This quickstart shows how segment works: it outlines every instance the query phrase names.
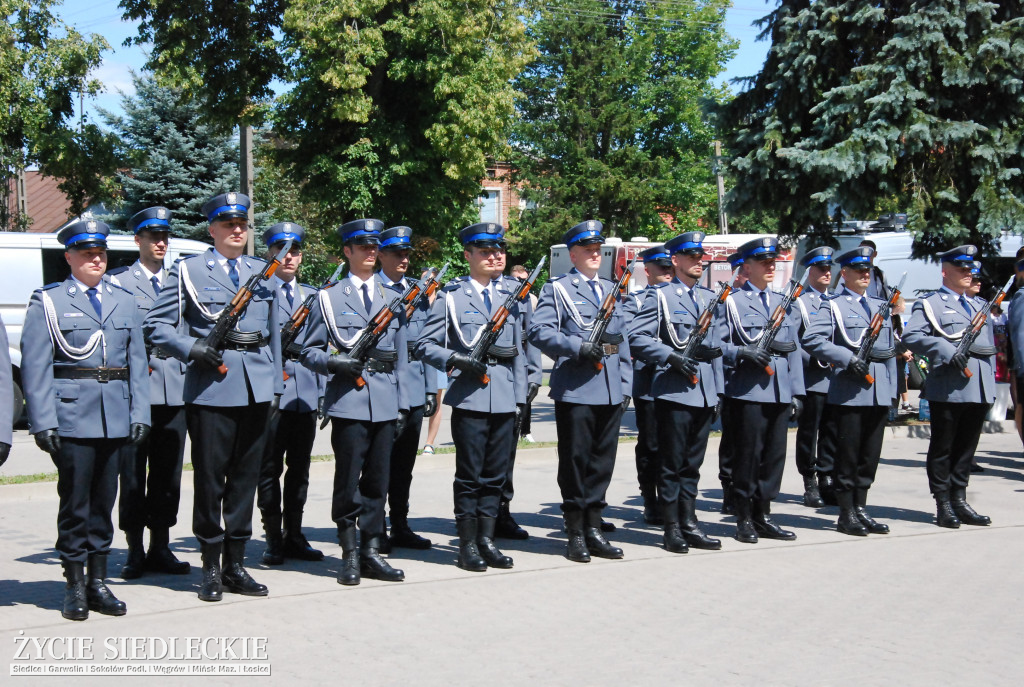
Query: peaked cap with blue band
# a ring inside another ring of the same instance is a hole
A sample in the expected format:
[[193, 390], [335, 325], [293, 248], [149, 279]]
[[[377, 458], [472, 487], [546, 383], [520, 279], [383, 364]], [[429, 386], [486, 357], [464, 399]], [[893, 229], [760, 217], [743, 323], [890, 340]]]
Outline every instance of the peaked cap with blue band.
[[202, 206], [202, 213], [210, 223], [235, 218], [247, 218], [251, 202], [247, 195], [236, 192], [230, 192], [213, 197]]
[[671, 258], [664, 246], [655, 246], [644, 250], [640, 254], [640, 258], [644, 265], [654, 263], [664, 267], [672, 267]]
[[384, 230], [380, 235], [380, 250], [407, 250], [411, 248], [411, 238], [414, 230], [407, 226], [396, 226]]
[[384, 229], [384, 224], [381, 220], [373, 219], [357, 219], [345, 223], [338, 227], [337, 231], [344, 244], [379, 244], [380, 240], [380, 232]]
[[967, 266], [971, 266], [977, 257], [978, 251], [977, 247], [973, 245], [967, 244], [938, 255], [939, 259], [943, 262], [948, 262], [956, 264], [962, 267]]
[[127, 228], [137, 234], [142, 230], [146, 230], [156, 232], [168, 232], [170, 228], [171, 211], [165, 207], [161, 206], [155, 206], [143, 210], [133, 215], [127, 222]]
[[972, 265], [971, 274], [976, 278], [980, 279], [981, 269], [982, 265], [980, 261], [975, 260]]
[[696, 255], [704, 253], [702, 242], [706, 235], [703, 231], [694, 231], [692, 232], [687, 232], [671, 239], [665, 243], [665, 250], [670, 254], [681, 253], [679, 252]]
[[727, 256], [727, 260], [732, 268], [734, 270], [741, 266], [744, 262], [743, 256], [738, 251]]
[[106, 239], [110, 232], [109, 226], [105, 223], [93, 220], [75, 222], [58, 231], [57, 238], [67, 249], [82, 249], [94, 247], [107, 248]]
[[283, 222], [274, 225], [264, 231], [263, 238], [268, 248], [278, 243], [283, 243], [290, 239], [293, 241], [293, 247], [298, 247], [297, 244], [301, 244], [304, 238], [305, 229], [300, 225], [290, 222]]
[[875, 251], [869, 246], [860, 246], [838, 256], [836, 260], [840, 266], [866, 269], [872, 267], [872, 258]]
[[479, 246], [504, 246], [505, 242], [504, 235], [505, 230], [502, 225], [495, 223], [476, 223], [460, 230], [459, 235], [460, 242], [465, 246], [472, 244]]
[[596, 243], [604, 244], [605, 240], [601, 233], [603, 225], [599, 220], [587, 220], [576, 225], [566, 232], [563, 237], [563, 243], [570, 248], [575, 245], [584, 245]]
[[822, 246], [809, 251], [800, 259], [800, 264], [805, 267], [809, 267], [813, 265], [824, 266], [832, 266], [834, 251], [831, 247], [826, 246]]
[[744, 261], [751, 259], [773, 259], [777, 257], [778, 253], [778, 240], [774, 237], [766, 237], [752, 240], [742, 245], [737, 251], [742, 257]]

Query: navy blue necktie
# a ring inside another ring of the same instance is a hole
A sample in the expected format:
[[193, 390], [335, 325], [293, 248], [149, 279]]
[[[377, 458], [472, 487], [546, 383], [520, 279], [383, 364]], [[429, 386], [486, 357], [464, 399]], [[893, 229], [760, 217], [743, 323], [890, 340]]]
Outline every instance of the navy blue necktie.
[[483, 289], [482, 294], [485, 306], [487, 310], [487, 314], [490, 315], [491, 313], [492, 303], [490, 295], [490, 289], [489, 285]]
[[151, 276], [151, 281], [154, 292], [157, 295], [159, 295], [161, 289], [160, 282], [157, 276]]
[[961, 305], [965, 311], [968, 318], [973, 318], [973, 311], [970, 306], [966, 299], [965, 295], [961, 295], [959, 299]]
[[368, 284], [364, 283], [362, 286], [362, 295], [364, 304], [368, 315], [372, 315], [371, 311], [372, 305], [372, 301], [370, 296]]
[[598, 282], [596, 279], [589, 281], [590, 286], [594, 294], [598, 304], [602, 304], [602, 296]]
[[95, 310], [97, 317], [102, 317], [102, 308], [100, 300], [98, 296], [98, 292], [96, 288], [89, 288], [86, 292], [90, 302]]
[[238, 289], [239, 287], [239, 276], [237, 268], [237, 259], [228, 259], [227, 261], [229, 268], [229, 276], [235, 288]]
[[769, 308], [769, 304], [768, 295], [766, 291], [761, 291], [759, 295], [764, 308], [765, 312], [770, 318], [771, 312]]
[[289, 282], [284, 284], [285, 293], [289, 308], [293, 307], [294, 303], [292, 291], [292, 286]]
[[869, 319], [872, 317], [870, 306], [866, 297], [862, 296], [860, 299], [860, 301], [865, 310], [867, 314]]

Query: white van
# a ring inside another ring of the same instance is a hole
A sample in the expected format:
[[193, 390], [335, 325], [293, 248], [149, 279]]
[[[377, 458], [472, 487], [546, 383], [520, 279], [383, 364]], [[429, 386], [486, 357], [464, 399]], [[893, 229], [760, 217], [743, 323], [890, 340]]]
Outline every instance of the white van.
[[[20, 340], [27, 305], [35, 289], [47, 284], [64, 280], [70, 273], [64, 254], [64, 247], [57, 239], [55, 233], [0, 232], [0, 312], [8, 337], [14, 384], [15, 425], [20, 420], [23, 412], [23, 396], [20, 386], [20, 367], [21, 363]], [[110, 235], [107, 240], [108, 250], [108, 271], [132, 264], [139, 258], [133, 235]], [[209, 245], [195, 240], [172, 238], [165, 259], [165, 267], [170, 267], [179, 256], [204, 253]]]

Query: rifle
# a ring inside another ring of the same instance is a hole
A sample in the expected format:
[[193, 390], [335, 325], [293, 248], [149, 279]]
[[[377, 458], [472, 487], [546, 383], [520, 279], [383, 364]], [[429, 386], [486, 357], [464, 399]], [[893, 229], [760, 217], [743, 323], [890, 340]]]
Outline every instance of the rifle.
[[[691, 331], [681, 351], [685, 359], [694, 360], [696, 352], [705, 339], [718, 306], [726, 300], [734, 287], [727, 282], [721, 282], [714, 299], [707, 304], [698, 319], [696, 325]], [[696, 374], [690, 377], [691, 384], [697, 384], [698, 378]]]
[[440, 286], [442, 278], [449, 268], [450, 262], [444, 265], [440, 270], [433, 269], [430, 277], [420, 281], [419, 285], [420, 289], [418, 294], [407, 306], [407, 318], [411, 318], [416, 308], [424, 298], [429, 299], [437, 290]]
[[[219, 350], [226, 336], [236, 325], [254, 295], [254, 291], [259, 282], [270, 278], [281, 264], [284, 257], [291, 248], [292, 240], [288, 239], [283, 247], [273, 259], [267, 262], [259, 273], [251, 276], [239, 289], [228, 305], [221, 312], [211, 332], [203, 339], [204, 343]], [[220, 375], [226, 375], [228, 368], [223, 363], [217, 368]]]
[[[491, 319], [473, 347], [469, 357], [476, 361], [484, 361], [490, 348], [496, 341], [510, 313], [510, 309], [516, 301], [521, 301], [527, 297], [547, 260], [543, 257], [527, 279], [520, 285], [518, 289], [509, 295], [503, 305], [492, 315]], [[485, 385], [489, 384], [489, 377], [485, 372], [479, 379]]]
[[[768, 324], [763, 331], [757, 345], [758, 349], [770, 354], [770, 347], [780, 331], [788, 310], [796, 298], [802, 293], [804, 285], [809, 275], [806, 269], [800, 282], [791, 279], [782, 303], [773, 311]], [[769, 364], [764, 368], [769, 376], [774, 376], [775, 372]]]
[[[985, 324], [992, 308], [1001, 304], [1012, 285], [1016, 276], [1011, 276], [1004, 286], [972, 319], [969, 329], [964, 331], [955, 353], [965, 356], [969, 355], [969, 350], [976, 340]], [[967, 378], [971, 378], [973, 373], [965, 366], [961, 373]]]
[[[891, 310], [898, 300], [908, 272], [904, 272], [899, 283], [895, 288], [890, 290], [889, 298], [879, 309], [870, 321], [869, 328], [854, 358], [868, 364], [871, 352], [877, 340], [884, 322], [889, 318]], [[865, 374], [866, 381], [871, 385], [875, 381], [872, 375]]]
[[[315, 292], [308, 295], [297, 310], [292, 314], [289, 320], [281, 329], [281, 351], [296, 355], [301, 352], [295, 341], [312, 308], [313, 302], [319, 294]], [[326, 288], [337, 281], [346, 263], [340, 263], [334, 273], [322, 283], [320, 289]]]
[[[600, 345], [614, 312], [616, 299], [632, 275], [638, 255], [634, 255], [620, 276], [614, 288], [604, 298], [594, 322], [588, 341]], [[603, 361], [594, 361], [595, 368], [599, 371], [603, 370]]]

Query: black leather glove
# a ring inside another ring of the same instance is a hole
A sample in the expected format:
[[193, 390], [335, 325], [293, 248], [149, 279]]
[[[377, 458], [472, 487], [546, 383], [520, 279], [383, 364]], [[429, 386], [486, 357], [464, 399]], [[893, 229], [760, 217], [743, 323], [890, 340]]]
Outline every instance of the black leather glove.
[[790, 421], [798, 421], [803, 411], [803, 400], [797, 396], [793, 396], [790, 406], [790, 413], [789, 417]]
[[719, 399], [714, 408], [712, 414], [711, 423], [713, 424], [719, 420], [721, 416], [722, 405], [722, 401], [723, 400]]
[[692, 360], [683, 355], [680, 351], [673, 351], [668, 358], [668, 365], [674, 370], [678, 371], [688, 378], [696, 376], [698, 369], [698, 365]]
[[867, 363], [854, 357], [847, 366], [846, 369], [848, 371], [858, 378], [864, 378], [869, 372], [869, 368]]
[[145, 441], [149, 434], [150, 430], [150, 426], [140, 423], [132, 423], [130, 426], [130, 443], [133, 445], [139, 445]]
[[408, 419], [409, 411], [407, 410], [399, 410], [398, 418], [397, 418], [395, 426], [395, 436], [396, 438], [401, 435], [406, 425]]
[[527, 405], [532, 404], [539, 392], [540, 384], [531, 382], [528, 385], [526, 400]]
[[319, 396], [317, 406], [317, 417], [322, 420], [324, 418], [325, 408], [325, 396]]
[[955, 353], [951, 358], [948, 364], [954, 367], [959, 371], [962, 371], [968, 367], [969, 359], [967, 355], [960, 353]]
[[429, 392], [426, 395], [423, 416], [427, 418], [434, 416], [438, 410], [437, 394]]
[[364, 367], [363, 363], [353, 358], [347, 352], [340, 352], [328, 358], [327, 367], [328, 371], [333, 374], [340, 374], [354, 380], [362, 375]]
[[525, 405], [521, 404], [517, 404], [516, 407], [514, 419], [514, 433], [515, 441], [518, 442], [520, 436], [524, 415]]
[[210, 369], [216, 369], [223, 364], [223, 359], [221, 353], [215, 348], [207, 344], [201, 340], [197, 340], [193, 345], [188, 355], [189, 360], [195, 362], [202, 367]]
[[35, 442], [38, 447], [45, 452], [49, 453], [54, 460], [61, 449], [61, 442], [57, 430], [51, 429], [44, 430], [34, 435]]
[[487, 366], [483, 362], [472, 359], [469, 355], [461, 353], [453, 353], [448, 360], [446, 366], [449, 370], [453, 368], [476, 378], [481, 378], [487, 373]]
[[603, 348], [600, 344], [587, 341], [583, 341], [580, 347], [579, 354], [579, 358], [585, 360], [590, 360], [596, 362], [601, 362], [604, 357], [604, 352]]
[[631, 398], [630, 396], [624, 396], [621, 405], [622, 411], [625, 412], [628, 408], [630, 404]]
[[0, 467], [4, 464], [9, 456], [11, 445], [6, 443], [0, 442]]
[[766, 367], [770, 365], [771, 359], [770, 354], [763, 350], [759, 349], [753, 345], [741, 346], [737, 352], [737, 359], [741, 361], [746, 360], [757, 365], [759, 367]]

